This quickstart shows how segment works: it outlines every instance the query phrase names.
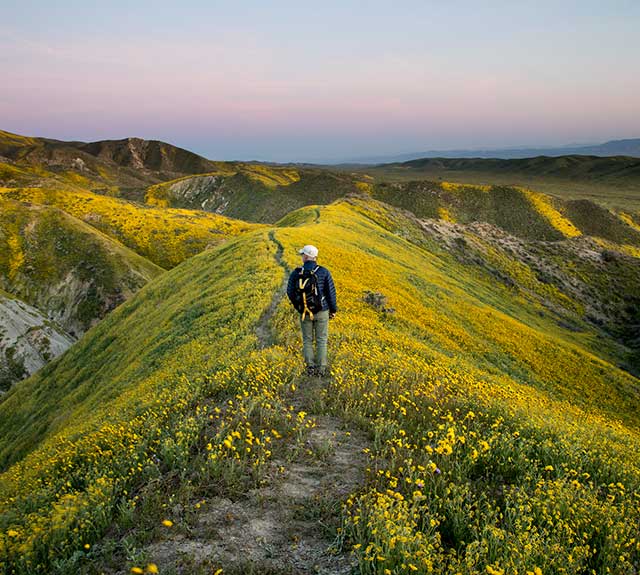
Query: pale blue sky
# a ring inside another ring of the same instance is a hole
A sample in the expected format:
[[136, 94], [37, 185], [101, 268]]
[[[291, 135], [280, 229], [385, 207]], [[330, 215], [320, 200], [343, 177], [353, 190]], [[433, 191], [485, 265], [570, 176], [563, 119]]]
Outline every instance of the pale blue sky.
[[444, 1], [356, 2], [352, 1], [294, 2], [116, 1], [108, 2], [0, 0], [0, 128], [28, 135], [87, 140], [133, 136], [160, 139], [218, 159], [327, 160], [434, 149], [561, 144], [640, 136], [640, 3], [636, 0], [602, 2], [584, 1], [494, 2]]

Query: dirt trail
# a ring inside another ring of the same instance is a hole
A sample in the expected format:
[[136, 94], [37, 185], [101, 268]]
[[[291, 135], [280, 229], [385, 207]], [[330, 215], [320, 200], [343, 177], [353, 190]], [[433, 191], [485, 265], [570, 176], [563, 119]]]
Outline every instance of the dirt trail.
[[343, 575], [355, 573], [356, 565], [352, 556], [345, 550], [336, 548], [336, 528], [339, 524], [342, 502], [363, 484], [367, 457], [362, 450], [370, 444], [361, 432], [345, 429], [340, 419], [324, 414], [313, 415], [312, 410], [323, 408], [322, 389], [325, 383], [318, 378], [304, 378], [290, 400], [297, 410], [305, 410], [316, 422], [316, 426], [310, 430], [304, 446], [291, 446], [291, 452], [271, 462], [270, 480], [267, 485], [250, 491], [236, 502], [224, 497], [210, 498], [202, 509], [189, 536], [177, 534], [146, 548], [145, 553], [156, 562], [163, 572], [182, 573], [209, 573], [222, 566], [225, 575], [238, 574], [304, 575], [308, 574]]
[[274, 292], [270, 304], [262, 314], [256, 326], [255, 331], [258, 341], [258, 347], [262, 349], [273, 345], [275, 339], [270, 328], [270, 323], [279, 303], [286, 294], [286, 290], [290, 271], [282, 256], [284, 248], [280, 242], [276, 239], [274, 230], [269, 232], [269, 238], [276, 246], [275, 260], [283, 269], [283, 279], [280, 287]]
[[[327, 382], [317, 377], [303, 377], [287, 401], [298, 411], [305, 411], [315, 422], [315, 427], [310, 429], [303, 444], [289, 444], [286, 452], [273, 459], [265, 476], [269, 479], [265, 485], [249, 491], [237, 500], [221, 497], [208, 498], [187, 534], [176, 531], [163, 540], [154, 542], [144, 548], [144, 555], [157, 564], [162, 573], [213, 573], [221, 567], [224, 574], [301, 575], [313, 574], [344, 575], [355, 573], [356, 565], [353, 557], [340, 547], [336, 534], [340, 523], [342, 502], [363, 484], [367, 459], [364, 449], [370, 445], [363, 432], [346, 428], [340, 419], [326, 414], [323, 390]], [[268, 238], [276, 244], [275, 260], [283, 269], [283, 281], [256, 326], [259, 348], [265, 348], [275, 344], [275, 339], [270, 324], [279, 303], [285, 295], [289, 269], [282, 257], [283, 247], [271, 231]]]

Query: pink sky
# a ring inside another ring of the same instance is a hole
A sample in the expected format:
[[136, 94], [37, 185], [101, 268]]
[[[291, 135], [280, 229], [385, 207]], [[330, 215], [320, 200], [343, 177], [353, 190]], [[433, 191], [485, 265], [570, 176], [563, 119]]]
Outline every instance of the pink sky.
[[640, 74], [632, 73], [640, 47], [637, 33], [640, 11], [633, 3], [622, 3], [628, 14], [588, 2], [574, 3], [575, 12], [542, 2], [536, 11], [496, 1], [496, 9], [479, 12], [474, 3], [407, 2], [413, 8], [403, 13], [373, 1], [368, 12], [355, 10], [365, 4], [327, 3], [311, 21], [285, 1], [272, 11], [253, 3], [253, 10], [234, 8], [233, 3], [194, 3], [202, 12], [177, 21], [169, 3], [150, 4], [127, 17], [126, 3], [91, 9], [79, 2], [61, 2], [81, 20], [69, 22], [69, 14], [16, 8], [0, 26], [0, 76], [6, 81], [0, 94], [0, 128], [29, 135], [88, 140], [134, 136], [165, 140], [214, 158], [253, 158], [277, 160], [334, 159], [432, 149], [594, 142], [640, 135]]

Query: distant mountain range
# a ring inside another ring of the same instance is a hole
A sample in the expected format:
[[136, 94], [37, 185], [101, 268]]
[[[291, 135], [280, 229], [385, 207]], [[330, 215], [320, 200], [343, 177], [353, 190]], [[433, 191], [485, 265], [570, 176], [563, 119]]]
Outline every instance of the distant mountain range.
[[640, 157], [640, 138], [633, 139], [613, 140], [601, 144], [583, 145], [569, 145], [560, 147], [530, 148], [505, 148], [478, 150], [459, 149], [455, 150], [436, 150], [402, 154], [396, 155], [360, 157], [344, 163], [372, 164], [395, 163], [424, 158], [483, 158], [512, 159], [542, 156], [584, 155], [593, 156], [623, 156]]

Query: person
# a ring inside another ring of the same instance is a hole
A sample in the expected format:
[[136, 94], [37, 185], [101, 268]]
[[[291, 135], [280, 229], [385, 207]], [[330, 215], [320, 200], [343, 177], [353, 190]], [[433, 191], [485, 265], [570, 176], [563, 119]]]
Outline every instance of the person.
[[[336, 296], [336, 290], [330, 271], [326, 268], [317, 264], [318, 249], [312, 245], [306, 245], [297, 252], [302, 256], [302, 265], [293, 270], [288, 279], [287, 292], [289, 299], [300, 314], [300, 322], [303, 344], [303, 355], [308, 375], [316, 375], [322, 377], [328, 375], [328, 355], [327, 351], [329, 319], [333, 319], [337, 311]], [[306, 303], [300, 302], [300, 284], [305, 282], [301, 278], [305, 271], [310, 272], [315, 275], [317, 282], [320, 310], [314, 312], [307, 309]], [[314, 338], [316, 346], [315, 353], [313, 344]]]

